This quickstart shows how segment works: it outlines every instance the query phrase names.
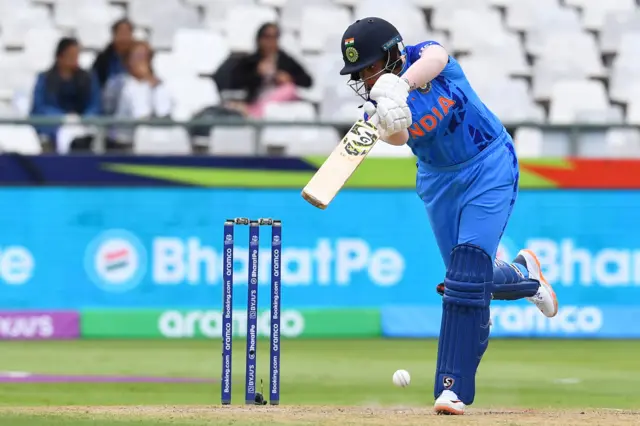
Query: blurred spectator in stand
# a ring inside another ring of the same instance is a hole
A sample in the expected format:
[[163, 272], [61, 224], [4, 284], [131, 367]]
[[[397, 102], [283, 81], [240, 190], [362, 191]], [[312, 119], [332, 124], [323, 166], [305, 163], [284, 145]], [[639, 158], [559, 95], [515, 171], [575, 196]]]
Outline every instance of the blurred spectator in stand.
[[[170, 93], [166, 87], [153, 72], [152, 65], [153, 52], [148, 42], [136, 41], [131, 46], [125, 60], [126, 73], [112, 77], [107, 84], [104, 94], [104, 109], [109, 114], [113, 114], [116, 118], [131, 119], [165, 118], [170, 117], [173, 105]], [[135, 129], [132, 126], [112, 129], [108, 138], [108, 148], [123, 148], [132, 146]]]
[[[74, 38], [62, 38], [58, 43], [55, 53], [55, 62], [50, 69], [39, 74], [34, 88], [32, 106], [30, 116], [53, 116], [66, 117], [68, 123], [77, 122], [80, 116], [92, 116], [100, 114], [101, 108], [100, 88], [96, 79], [91, 73], [80, 68], [78, 61], [80, 50], [79, 42]], [[73, 139], [77, 139], [80, 133], [87, 133], [86, 129], [76, 130], [68, 141], [66, 136], [62, 146], [58, 146], [59, 126], [37, 126], [36, 130], [40, 136], [58, 147], [58, 152], [67, 152]]]
[[124, 58], [130, 47], [133, 41], [134, 26], [128, 19], [120, 19], [111, 26], [112, 40], [109, 44], [97, 57], [92, 67], [93, 70], [97, 76], [102, 89], [111, 77], [126, 71], [124, 62]]
[[234, 68], [231, 79], [233, 87], [246, 90], [246, 97], [244, 103], [232, 103], [227, 106], [239, 109], [247, 116], [259, 118], [263, 115], [265, 105], [270, 102], [283, 102], [297, 99], [296, 90], [297, 86], [307, 88], [311, 86], [312, 82], [311, 78], [297, 61], [280, 49], [278, 42], [280, 33], [278, 25], [271, 23], [266, 23], [259, 28], [256, 39], [257, 49], [254, 53], [240, 59]]

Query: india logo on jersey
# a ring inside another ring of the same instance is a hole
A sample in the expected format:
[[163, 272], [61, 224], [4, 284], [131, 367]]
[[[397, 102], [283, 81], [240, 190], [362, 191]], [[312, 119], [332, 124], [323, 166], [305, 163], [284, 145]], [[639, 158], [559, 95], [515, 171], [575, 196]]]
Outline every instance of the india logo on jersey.
[[422, 86], [418, 88], [418, 91], [421, 93], [425, 94], [429, 92], [431, 92], [430, 91], [432, 87], [432, 83], [429, 81]]

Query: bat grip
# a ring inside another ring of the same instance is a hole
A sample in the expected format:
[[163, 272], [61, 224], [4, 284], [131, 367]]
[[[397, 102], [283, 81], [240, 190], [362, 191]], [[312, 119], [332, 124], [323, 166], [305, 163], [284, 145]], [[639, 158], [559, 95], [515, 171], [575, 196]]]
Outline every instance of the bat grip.
[[378, 114], [377, 113], [370, 117], [368, 121], [368, 122], [374, 125], [374, 126], [378, 126], [378, 125], [380, 121]]

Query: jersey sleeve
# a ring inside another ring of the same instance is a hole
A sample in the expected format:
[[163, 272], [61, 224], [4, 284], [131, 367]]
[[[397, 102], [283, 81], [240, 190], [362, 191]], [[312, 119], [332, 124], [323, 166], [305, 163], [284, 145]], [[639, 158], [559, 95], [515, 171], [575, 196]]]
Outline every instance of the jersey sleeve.
[[[428, 47], [433, 45], [442, 46], [438, 41], [429, 40], [406, 48], [407, 52], [407, 58], [409, 63], [412, 64], [420, 59], [423, 51]], [[440, 75], [441, 75], [450, 79], [455, 79], [463, 77], [463, 73], [459, 64], [453, 57], [450, 56], [447, 64]]]

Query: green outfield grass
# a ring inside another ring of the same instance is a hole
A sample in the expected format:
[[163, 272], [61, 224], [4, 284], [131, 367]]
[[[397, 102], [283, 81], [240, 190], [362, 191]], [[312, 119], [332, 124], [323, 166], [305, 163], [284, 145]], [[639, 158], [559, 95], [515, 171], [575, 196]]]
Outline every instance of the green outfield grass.
[[[640, 341], [569, 341], [493, 340], [480, 368], [475, 407], [558, 409], [577, 408], [636, 408], [640, 406], [640, 370], [639, 366]], [[431, 406], [436, 347], [435, 340], [284, 340], [282, 346], [282, 370], [281, 403], [287, 405]], [[37, 373], [66, 374], [143, 375], [210, 378], [218, 378], [220, 374], [220, 346], [217, 341], [165, 341], [0, 342], [0, 371], [24, 371]], [[183, 404], [212, 405], [220, 402], [220, 385], [216, 384], [68, 384], [0, 384], [0, 406], [104, 405], [178, 405]], [[240, 404], [244, 398], [244, 345], [240, 339], [234, 342], [234, 404]], [[259, 377], [264, 379], [266, 394], [268, 390], [267, 342], [262, 340], [258, 350]], [[406, 368], [412, 375], [411, 386], [403, 389], [394, 387], [391, 381], [393, 371]], [[55, 417], [48, 423], [29, 423], [29, 417], [2, 418], [0, 413], [0, 424], [58, 424]]]

